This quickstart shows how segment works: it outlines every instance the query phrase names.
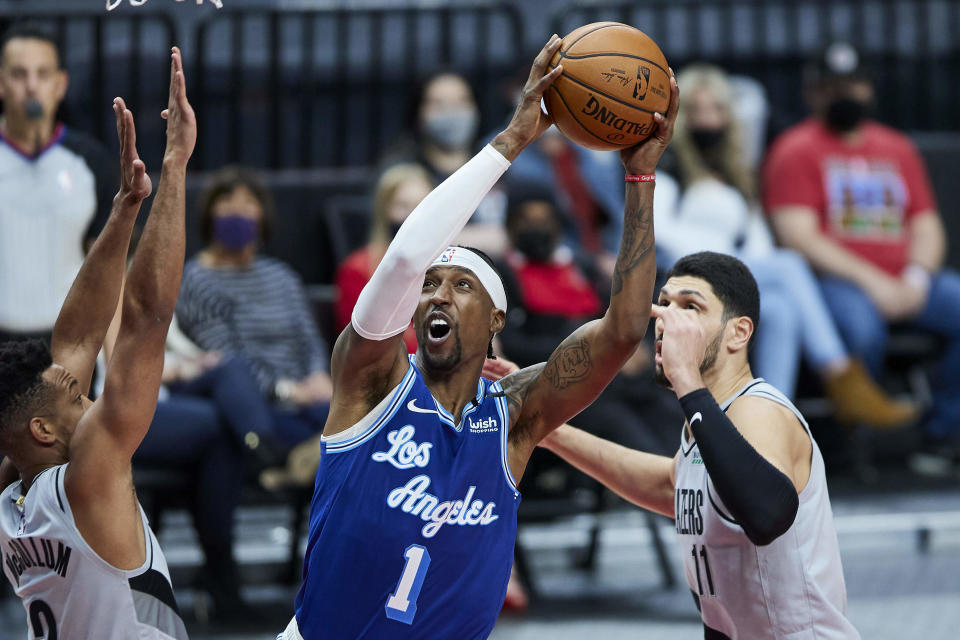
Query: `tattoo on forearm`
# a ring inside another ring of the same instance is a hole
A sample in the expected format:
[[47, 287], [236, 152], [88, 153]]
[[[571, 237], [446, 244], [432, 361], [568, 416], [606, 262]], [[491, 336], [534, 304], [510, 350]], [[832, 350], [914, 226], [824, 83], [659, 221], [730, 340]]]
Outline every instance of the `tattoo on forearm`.
[[544, 374], [553, 387], [557, 389], [563, 389], [586, 378], [593, 369], [593, 363], [590, 357], [590, 345], [586, 339], [573, 336], [562, 343], [552, 355], [545, 367]]
[[612, 280], [611, 296], [617, 296], [623, 289], [623, 281], [626, 276], [635, 269], [650, 253], [654, 246], [653, 224], [650, 215], [650, 207], [641, 205], [635, 210], [628, 211], [625, 215], [623, 233]]
[[509, 158], [510, 146], [507, 142], [500, 141], [494, 140], [491, 144], [493, 148], [500, 152], [505, 157]]

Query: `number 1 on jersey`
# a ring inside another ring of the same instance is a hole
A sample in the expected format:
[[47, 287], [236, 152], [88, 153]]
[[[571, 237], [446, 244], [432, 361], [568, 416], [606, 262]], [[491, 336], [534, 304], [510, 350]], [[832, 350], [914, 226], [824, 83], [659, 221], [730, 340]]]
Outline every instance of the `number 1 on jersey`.
[[388, 618], [406, 623], [411, 625], [417, 609], [416, 602], [423, 584], [426, 572], [430, 562], [430, 556], [425, 547], [413, 543], [405, 551], [404, 556], [406, 560], [400, 579], [394, 592], [388, 599], [385, 606], [386, 614]]

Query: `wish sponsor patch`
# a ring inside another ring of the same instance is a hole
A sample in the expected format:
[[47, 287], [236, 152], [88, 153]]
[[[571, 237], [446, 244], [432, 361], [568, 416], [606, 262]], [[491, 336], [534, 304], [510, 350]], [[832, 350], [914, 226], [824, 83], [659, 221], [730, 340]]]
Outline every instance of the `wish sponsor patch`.
[[468, 421], [469, 431], [472, 433], [487, 433], [499, 431], [499, 424], [496, 418], [490, 417], [475, 421], [471, 418], [468, 417]]

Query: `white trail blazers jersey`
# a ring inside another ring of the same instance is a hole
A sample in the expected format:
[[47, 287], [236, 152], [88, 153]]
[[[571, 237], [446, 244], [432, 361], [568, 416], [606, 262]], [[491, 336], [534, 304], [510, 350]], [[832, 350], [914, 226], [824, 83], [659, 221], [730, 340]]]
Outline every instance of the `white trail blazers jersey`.
[[738, 398], [744, 395], [757, 396], [785, 406], [793, 412], [811, 439], [812, 449], [811, 471], [807, 484], [799, 494], [799, 508], [794, 522], [788, 531], [768, 545], [760, 547], [753, 544], [729, 513], [714, 488], [695, 441], [687, 441], [685, 427], [681, 436], [681, 449], [676, 461], [676, 527], [688, 584], [700, 609], [707, 640], [857, 640], [861, 637], [845, 616], [846, 592], [838, 544], [826, 482], [823, 458], [804, 418], [786, 397], [762, 379], [755, 379], [720, 406], [725, 411]]
[[64, 477], [68, 464], [47, 468], [36, 477], [21, 505], [16, 504], [21, 493], [21, 481], [14, 482], [0, 494], [0, 549], [4, 572], [27, 611], [27, 638], [33, 640], [186, 640], [188, 636], [175, 603], [165, 557], [140, 507], [146, 541], [146, 560], [140, 568], [122, 571], [110, 565], [88, 546], [77, 529], [64, 487]]

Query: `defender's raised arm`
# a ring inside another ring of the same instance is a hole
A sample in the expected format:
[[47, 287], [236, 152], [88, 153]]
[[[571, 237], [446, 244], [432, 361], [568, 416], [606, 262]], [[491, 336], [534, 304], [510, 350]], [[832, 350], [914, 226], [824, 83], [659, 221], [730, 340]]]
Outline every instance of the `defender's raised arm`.
[[187, 99], [180, 51], [174, 47], [171, 56], [171, 75], [168, 108], [160, 115], [167, 120], [167, 143], [158, 191], [124, 287], [121, 324], [115, 348], [108, 367], [103, 394], [82, 419], [71, 444], [71, 465], [67, 476], [71, 488], [102, 491], [114, 481], [128, 475], [130, 459], [146, 433], [155, 409], [162, 370], [166, 334], [174, 312], [184, 260], [185, 172], [196, 138], [196, 120]]
[[115, 98], [113, 105], [121, 148], [121, 187], [114, 199], [110, 216], [103, 230], [91, 248], [74, 281], [58, 316], [52, 335], [51, 354], [54, 362], [62, 366], [75, 377], [82, 393], [88, 393], [97, 356], [117, 307], [132, 231], [143, 200], [150, 195], [152, 186], [144, 164], [136, 151], [136, 135], [133, 115], [122, 98]]

